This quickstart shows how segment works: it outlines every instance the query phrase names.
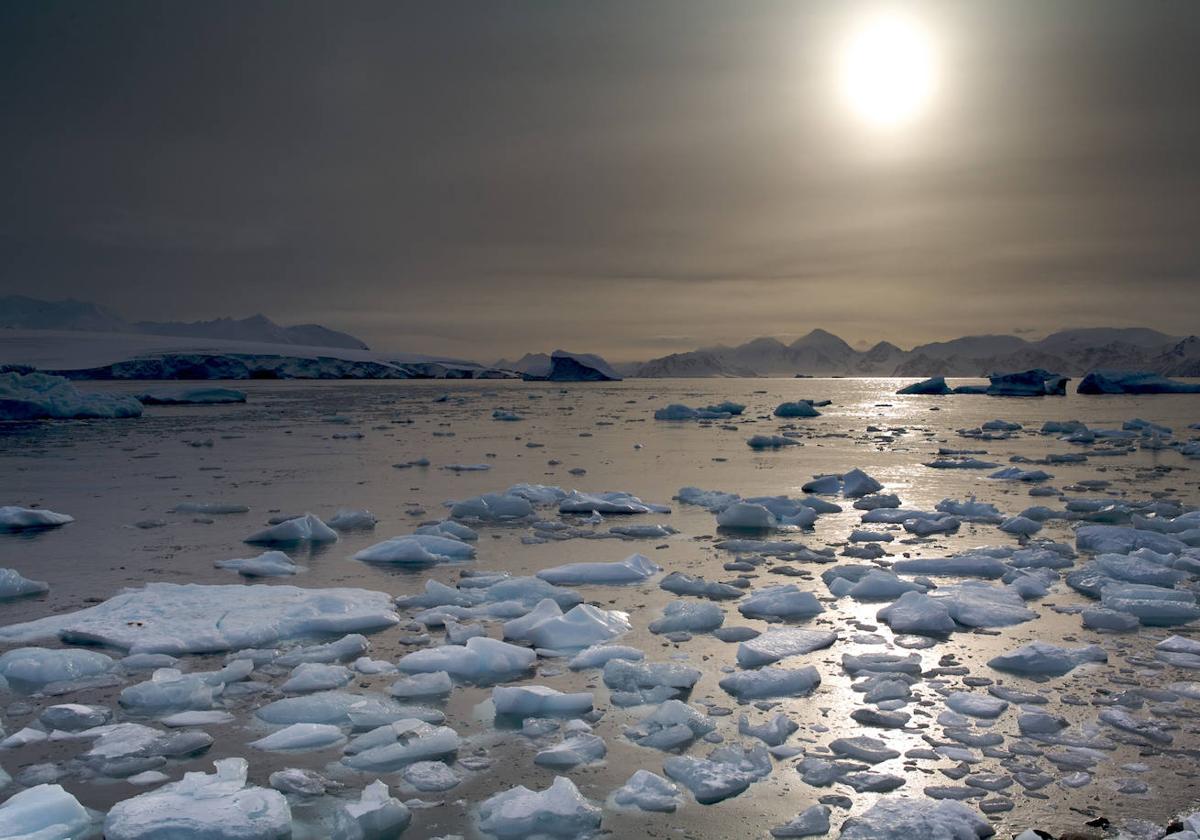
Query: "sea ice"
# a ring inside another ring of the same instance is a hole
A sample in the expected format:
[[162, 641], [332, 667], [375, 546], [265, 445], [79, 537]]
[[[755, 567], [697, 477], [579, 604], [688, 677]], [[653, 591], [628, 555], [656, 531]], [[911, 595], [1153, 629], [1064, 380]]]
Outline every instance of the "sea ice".
[[0, 420], [70, 419], [79, 418], [104, 418], [108, 419], [139, 417], [143, 412], [142, 404], [134, 397], [129, 395], [80, 392], [67, 378], [34, 372], [27, 373], [9, 372], [0, 374]]
[[750, 668], [771, 664], [785, 658], [829, 647], [837, 640], [837, 633], [833, 631], [824, 631], [795, 628], [769, 630], [753, 639], [740, 643], [737, 652], [737, 662], [741, 667]]
[[577, 650], [605, 641], [628, 632], [631, 628], [627, 614], [616, 610], [608, 611], [586, 604], [579, 604], [564, 613], [555, 601], [546, 598], [525, 616], [506, 622], [503, 627], [504, 638], [528, 640], [538, 647], [562, 650]]
[[296, 723], [254, 741], [249, 742], [247, 746], [266, 751], [297, 751], [321, 749], [341, 743], [346, 739], [340, 728], [330, 724]]
[[44, 582], [27, 579], [14, 569], [0, 568], [0, 601], [4, 601], [27, 596], [41, 594], [49, 591], [49, 585]]
[[765, 618], [798, 619], [811, 617], [823, 612], [823, 608], [813, 593], [801, 590], [792, 583], [761, 588], [738, 605], [739, 612], [749, 618]]
[[445, 726], [436, 726], [417, 719], [404, 718], [371, 730], [351, 740], [345, 747], [346, 756], [341, 760], [346, 766], [359, 771], [375, 773], [387, 773], [394, 772], [413, 762], [437, 759], [452, 755], [459, 749], [460, 739], [455, 730]]
[[54, 649], [30, 647], [11, 649], [0, 656], [0, 677], [20, 686], [39, 688], [47, 683], [70, 681], [106, 673], [112, 669], [114, 662], [112, 658], [96, 651], [76, 649]]
[[958, 801], [902, 798], [880, 798], [867, 812], [848, 820], [842, 827], [841, 840], [912, 840], [917, 837], [932, 840], [973, 840], [992, 836], [996, 830], [977, 812]]
[[706, 760], [690, 756], [671, 756], [664, 761], [664, 771], [668, 777], [688, 788], [700, 804], [712, 804], [742, 793], [754, 782], [766, 777], [770, 774], [772, 766], [770, 756], [762, 745], [749, 749], [732, 746], [719, 748], [711, 752]]
[[58, 784], [41, 784], [15, 793], [0, 805], [0, 838], [7, 840], [73, 840], [86, 834], [92, 823], [91, 817], [85, 808], [69, 793]]
[[[48, 638], [108, 645], [135, 653], [166, 653], [175, 654], [224, 651], [268, 646], [282, 640], [325, 634], [381, 630], [399, 622], [387, 594], [351, 588], [309, 589], [280, 585], [219, 585], [150, 583], [139, 589], [128, 590], [94, 607], [0, 628], [0, 642], [20, 642]], [[75, 651], [95, 657], [103, 655], [88, 651]]]
[[819, 673], [814, 666], [807, 666], [797, 669], [788, 669], [767, 667], [756, 670], [739, 672], [719, 680], [719, 686], [728, 693], [740, 700], [752, 700], [784, 696], [798, 697], [809, 694], [822, 682]]
[[16, 506], [0, 506], [0, 532], [7, 531], [36, 530], [57, 527], [74, 521], [74, 517], [44, 509], [33, 509]]
[[552, 584], [568, 586], [586, 584], [624, 584], [641, 582], [663, 570], [642, 554], [633, 554], [624, 560], [617, 562], [589, 562], [568, 564], [541, 570], [535, 576]]
[[1071, 649], [1039, 641], [1034, 641], [1007, 653], [995, 657], [988, 661], [989, 666], [998, 670], [1021, 674], [1055, 676], [1060, 676], [1069, 672], [1079, 665], [1088, 662], [1107, 662], [1107, 655], [1097, 644]]
[[573, 491], [559, 502], [559, 512], [585, 514], [595, 512], [606, 515], [657, 513], [669, 513], [671, 509], [667, 506], [643, 502], [640, 498], [626, 492], [583, 493], [579, 491]]
[[267, 577], [284, 576], [296, 574], [299, 568], [288, 555], [281, 551], [268, 551], [253, 558], [236, 559], [216, 561], [214, 565], [218, 568], [230, 569], [245, 577]]
[[422, 672], [444, 671], [457, 678], [477, 682], [491, 682], [514, 678], [531, 669], [537, 657], [533, 650], [484, 637], [476, 637], [468, 640], [464, 646], [450, 645], [412, 652], [400, 659], [397, 665], [400, 670], [411, 673]]
[[565, 694], [552, 688], [539, 685], [525, 685], [509, 687], [500, 686], [492, 689], [492, 701], [497, 715], [508, 715], [521, 718], [560, 715], [574, 716], [586, 713], [593, 708], [593, 695], [589, 692]]
[[291, 813], [286, 798], [277, 791], [246, 785], [248, 763], [239, 757], [215, 761], [216, 773], [211, 775], [198, 772], [187, 772], [182, 780], [118, 803], [108, 813], [104, 823], [105, 840], [156, 840], [169, 837], [188, 837], [209, 840], [286, 840], [291, 834]]
[[373, 545], [356, 553], [354, 559], [370, 563], [406, 565], [427, 565], [472, 559], [477, 551], [474, 546], [456, 538], [431, 535], [415, 534], [395, 537]]
[[494, 795], [479, 805], [479, 829], [502, 840], [520, 840], [533, 837], [569, 840], [582, 837], [599, 828], [601, 821], [601, 810], [587, 801], [569, 779], [558, 775], [546, 790], [539, 792], [518, 786]]
[[722, 626], [725, 616], [724, 612], [717, 604], [676, 600], [667, 604], [662, 617], [649, 623], [649, 629], [652, 633], [661, 634], [680, 632], [708, 632]]
[[680, 803], [681, 799], [678, 787], [666, 779], [648, 770], [640, 769], [633, 774], [624, 785], [616, 790], [613, 795], [613, 801], [617, 806], [635, 808], [647, 811], [673, 813]]

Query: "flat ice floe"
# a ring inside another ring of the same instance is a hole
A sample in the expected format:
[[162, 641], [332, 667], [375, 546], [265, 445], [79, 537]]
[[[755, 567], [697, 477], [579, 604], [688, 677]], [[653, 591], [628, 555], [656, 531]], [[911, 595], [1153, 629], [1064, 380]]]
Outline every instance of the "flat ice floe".
[[609, 563], [597, 562], [568, 564], [540, 570], [536, 576], [552, 584], [567, 586], [585, 584], [624, 584], [641, 582], [663, 570], [642, 554], [634, 554], [624, 560]]
[[307, 589], [289, 586], [149, 583], [141, 589], [128, 590], [92, 608], [0, 628], [0, 641], [13, 643], [55, 638], [68, 642], [102, 644], [136, 653], [161, 653], [178, 654], [225, 651], [267, 646], [285, 640], [335, 633], [378, 631], [399, 622], [388, 594], [359, 589]]

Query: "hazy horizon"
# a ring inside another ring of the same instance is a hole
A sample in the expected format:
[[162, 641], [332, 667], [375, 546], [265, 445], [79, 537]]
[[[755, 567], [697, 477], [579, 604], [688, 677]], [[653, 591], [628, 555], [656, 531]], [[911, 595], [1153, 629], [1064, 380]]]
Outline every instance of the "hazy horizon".
[[[1, 92], [7, 119], [0, 146], [11, 173], [0, 203], [0, 292], [92, 300], [131, 320], [191, 320], [264, 313], [283, 324], [315, 322], [359, 336], [373, 347], [489, 360], [564, 347], [627, 362], [765, 335], [791, 340], [818, 326], [856, 344], [884, 339], [903, 347], [970, 334], [1015, 333], [1037, 337], [1064, 327], [1144, 326], [1183, 336], [1198, 331], [1200, 248], [1200, 111], [1194, 104], [1200, 7], [1191, 3], [877, 2], [568, 2], [552, 4], [396, 3], [10, 3], [0, 8]], [[867, 125], [838, 95], [839, 64], [849, 34], [865, 17], [898, 9], [921, 24], [936, 63], [936, 88], [918, 116], [902, 126]]]

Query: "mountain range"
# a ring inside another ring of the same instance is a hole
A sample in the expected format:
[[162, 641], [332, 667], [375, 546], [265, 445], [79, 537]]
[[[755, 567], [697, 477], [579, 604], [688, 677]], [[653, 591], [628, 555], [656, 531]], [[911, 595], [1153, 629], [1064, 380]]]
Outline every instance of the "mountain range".
[[20, 295], [0, 296], [0, 329], [56, 330], [144, 334], [194, 338], [245, 341], [277, 344], [367, 350], [368, 346], [356, 337], [316, 324], [281, 326], [260, 313], [244, 319], [222, 318], [206, 321], [184, 322], [130, 322], [94, 303], [74, 300], [47, 301]]
[[789, 344], [765, 336], [734, 347], [721, 345], [660, 357], [638, 365], [632, 375], [649, 378], [767, 376], [888, 376], [909, 377], [946, 376], [979, 377], [994, 372], [1040, 368], [1075, 377], [1092, 370], [1106, 368], [1146, 370], [1170, 376], [1200, 376], [1200, 337], [1179, 338], [1147, 328], [1084, 328], [1059, 331], [1035, 342], [1012, 335], [977, 335], [921, 345], [905, 350], [883, 340], [866, 350], [857, 350], [836, 335], [819, 328]]

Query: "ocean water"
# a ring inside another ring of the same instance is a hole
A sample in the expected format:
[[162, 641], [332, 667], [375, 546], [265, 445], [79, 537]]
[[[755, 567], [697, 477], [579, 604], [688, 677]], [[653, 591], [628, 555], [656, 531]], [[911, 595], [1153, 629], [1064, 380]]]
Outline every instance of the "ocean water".
[[[1116, 428], [1135, 416], [1170, 427], [1185, 441], [1200, 418], [1200, 395], [1002, 398], [896, 396], [897, 379], [736, 379], [732, 380], [634, 380], [618, 383], [433, 382], [252, 382], [235, 384], [251, 395], [246, 405], [153, 407], [139, 420], [0, 425], [0, 503], [42, 506], [74, 515], [76, 523], [49, 532], [0, 535], [0, 564], [51, 584], [49, 595], [0, 604], [0, 625], [75, 610], [147, 581], [235, 583], [241, 579], [213, 562], [260, 553], [241, 541], [272, 516], [310, 511], [328, 519], [340, 508], [368, 508], [381, 520], [373, 531], [346, 534], [334, 545], [291, 553], [307, 571], [279, 582], [309, 587], [357, 586], [397, 596], [416, 593], [429, 578], [453, 584], [463, 566], [447, 565], [416, 571], [369, 565], [350, 559], [360, 549], [446, 515], [445, 502], [530, 481], [589, 491], [621, 490], [673, 507], [671, 514], [632, 517], [632, 523], [669, 523], [681, 533], [661, 540], [577, 539], [526, 546], [527, 527], [482, 527], [475, 568], [529, 574], [559, 563], [618, 560], [639, 551], [665, 568], [727, 581], [731, 554], [715, 549], [716, 521], [710, 512], [671, 501], [683, 485], [754, 495], [801, 495], [800, 487], [814, 475], [863, 468], [908, 508], [931, 509], [940, 499], [974, 496], [1012, 514], [1037, 503], [1060, 508], [1057, 497], [1029, 498], [1027, 484], [989, 480], [986, 472], [923, 467], [941, 447], [987, 451], [977, 457], [1001, 463], [1082, 449], [1036, 433], [1046, 420], [1079, 420], [1094, 428]], [[838, 735], [872, 734], [902, 752], [940, 738], [941, 692], [963, 688], [958, 676], [922, 681], [916, 688], [907, 730], [863, 730], [848, 715], [863, 704], [840, 665], [842, 653], [900, 651], [874, 605], [831, 599], [816, 564], [799, 564], [811, 578], [780, 577], [765, 565], [752, 574], [752, 588], [793, 582], [825, 599], [826, 612], [803, 625], [839, 630], [835, 647], [783, 663], [817, 665], [823, 684], [810, 698], [780, 700], [771, 710], [738, 706], [716, 683], [735, 662], [736, 647], [703, 635], [675, 645], [645, 629], [675, 597], [657, 588], [657, 577], [642, 586], [578, 586], [586, 601], [629, 613], [635, 630], [619, 641], [645, 649], [648, 661], [684, 661], [705, 672], [688, 700], [733, 709], [716, 721], [727, 743], [750, 742], [736, 733], [740, 713], [757, 723], [782, 710], [802, 726], [788, 742], [815, 752]], [[1153, 662], [1152, 645], [1184, 627], [1115, 635], [1086, 630], [1077, 615], [1055, 611], [1087, 600], [1061, 583], [1031, 606], [1040, 618], [1011, 627], [958, 634], [920, 652], [929, 668], [946, 656], [995, 681], [1048, 694], [1051, 708], [1075, 723], [1094, 723], [1098, 711], [1123, 693], [1191, 678], [1190, 672]], [[1093, 816], [1165, 820], [1196, 802], [1197, 701], [1184, 701], [1171, 746], [1152, 749], [1106, 726], [1102, 734], [1112, 739], [1086, 788], [1006, 789], [1014, 809], [993, 816], [998, 830], [1075, 830]], [[830, 793], [849, 793], [853, 809], [833, 809], [833, 826], [868, 807], [879, 795], [805, 786], [793, 768], [796, 758], [776, 761], [772, 776], [718, 805], [704, 806], [689, 798], [675, 815], [605, 811], [604, 827], [615, 836], [758, 837]], [[416, 811], [406, 838], [471, 832], [471, 806], [514, 784], [543, 789], [556, 774], [531, 762], [539, 746], [513, 730], [494, 727], [486, 688], [461, 686], [444, 705], [449, 724], [494, 762], [447, 793], [421, 797], [440, 804]], [[1063, 491], [1069, 497], [1140, 499], [1156, 494], [1200, 505], [1197, 465], [1174, 450], [1139, 451], [1044, 467], [1059, 490], [1097, 479], [1106, 486]], [[565, 691], [593, 689], [604, 716], [595, 728], [610, 750], [604, 763], [567, 772], [586, 797], [600, 802], [640, 767], [661, 773], [665, 753], [635, 746], [620, 733], [651, 709], [611, 709], [597, 671], [569, 672], [562, 661], [546, 660], [529, 680]], [[325, 768], [340, 757], [339, 749], [290, 756], [252, 751], [244, 744], [264, 733], [251, 712], [271, 697], [234, 703], [236, 723], [206, 729], [218, 739], [208, 754], [166, 768], [172, 779], [227, 755], [246, 755], [255, 783], [284, 765]], [[1042, 684], [989, 670], [986, 659], [1033, 639], [1104, 646], [1110, 661]], [[994, 526], [965, 524], [957, 534], [916, 541], [901, 531], [887, 549], [892, 556], [935, 557], [981, 545], [1015, 544]], [[701, 406], [724, 399], [749, 405], [742, 418], [705, 424], [654, 421], [653, 410], [672, 401]], [[940, 773], [955, 762], [897, 758], [873, 769], [907, 776], [898, 794], [918, 796], [925, 786], [961, 784]], [[845, 500], [843, 513], [820, 516], [814, 529], [784, 537], [811, 547], [842, 546], [860, 516]], [[54, 701], [115, 703], [117, 688], [52, 699], [10, 697], [4, 727], [13, 732]], [[87, 805], [101, 809], [143, 790], [123, 782], [84, 780], [67, 775], [61, 782]], [[30, 764], [67, 761], [82, 748], [76, 741], [0, 752], [0, 765], [12, 775]], [[778, 402], [800, 398], [832, 400], [818, 418], [782, 421], [770, 415]], [[250, 513], [208, 518], [169, 512], [184, 501], [245, 503]], [[1009, 440], [978, 441], [956, 433], [997, 417], [1025, 426]], [[802, 444], [777, 451], [752, 452], [746, 437], [793, 429]], [[394, 660], [410, 650], [396, 628], [373, 636], [370, 656]], [[1073, 525], [1055, 519], [1037, 536], [1070, 543]], [[385, 691], [394, 676], [358, 677], [349, 687]], [[1014, 735], [1017, 710], [1012, 708], [986, 730]], [[727, 624], [766, 629], [726, 602]], [[86, 383], [89, 388], [134, 392], [146, 383]], [[1146, 794], [1117, 793], [1121, 779], [1146, 781]], [[985, 758], [972, 771], [1007, 772], [1001, 759]], [[444, 466], [487, 463], [488, 471], [455, 473]], [[492, 420], [495, 408], [523, 415], [517, 423]], [[186, 667], [206, 670], [220, 658], [195, 656]], [[1023, 758], [1058, 778], [1065, 774], [1043, 759]], [[371, 776], [344, 776], [354, 795]], [[712, 747], [697, 742], [686, 752], [702, 755]], [[1131, 713], [1145, 717], [1153, 703], [1144, 702]], [[395, 466], [428, 457], [429, 467]]]

